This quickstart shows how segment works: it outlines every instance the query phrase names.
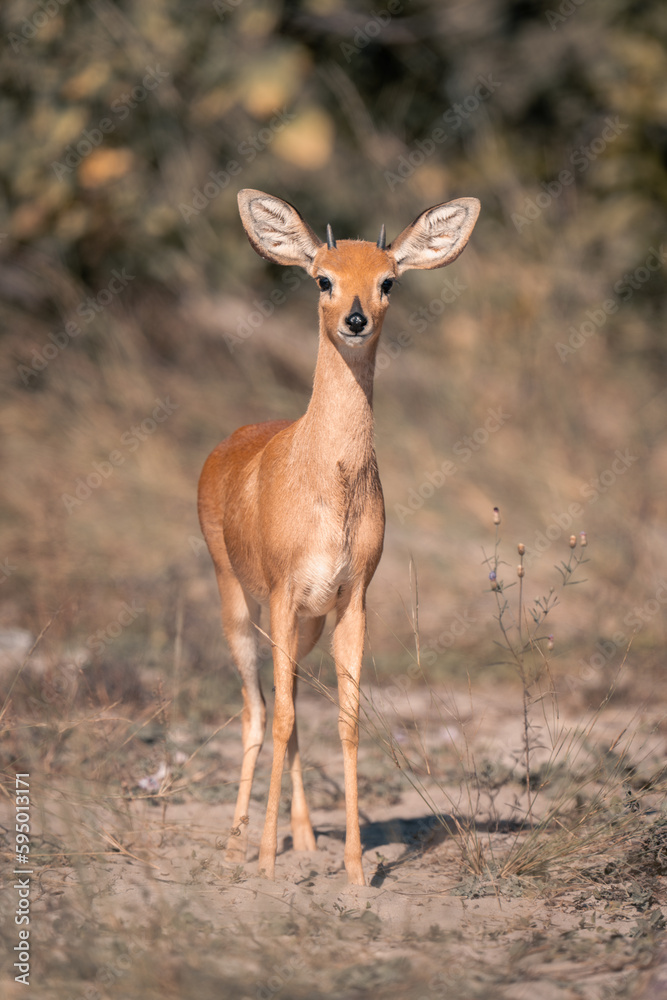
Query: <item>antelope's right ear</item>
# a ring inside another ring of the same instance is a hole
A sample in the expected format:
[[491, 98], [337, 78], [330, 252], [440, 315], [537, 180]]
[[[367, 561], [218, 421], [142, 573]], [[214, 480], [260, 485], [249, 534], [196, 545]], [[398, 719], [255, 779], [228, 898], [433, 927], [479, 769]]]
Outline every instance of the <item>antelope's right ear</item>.
[[258, 190], [244, 189], [238, 193], [238, 202], [241, 219], [250, 243], [259, 255], [281, 265], [298, 265], [310, 272], [313, 259], [323, 244], [295, 208], [287, 202]]

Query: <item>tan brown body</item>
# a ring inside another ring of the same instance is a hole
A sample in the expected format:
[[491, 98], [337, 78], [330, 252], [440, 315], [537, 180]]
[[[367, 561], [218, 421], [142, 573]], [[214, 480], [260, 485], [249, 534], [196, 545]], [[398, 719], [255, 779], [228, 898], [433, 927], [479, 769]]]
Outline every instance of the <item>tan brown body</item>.
[[215, 565], [221, 598], [224, 630], [244, 684], [243, 765], [233, 829], [226, 849], [230, 861], [244, 861], [247, 841], [247, 812], [255, 764], [264, 736], [266, 712], [258, 677], [257, 646], [260, 605], [269, 606], [274, 665], [274, 756], [266, 820], [260, 848], [259, 867], [269, 878], [274, 876], [278, 810], [284, 759], [288, 755], [293, 785], [292, 808], [293, 843], [296, 849], [316, 848], [304, 793], [294, 711], [297, 665], [319, 638], [327, 612], [336, 610], [333, 647], [339, 687], [339, 727], [344, 757], [347, 827], [345, 862], [350, 881], [364, 885], [357, 801], [359, 682], [365, 630], [365, 593], [381, 556], [384, 532], [384, 504], [373, 444], [372, 394], [376, 349], [392, 283], [408, 267], [439, 267], [453, 259], [465, 246], [480, 207], [474, 198], [427, 210], [389, 248], [361, 241], [320, 242], [295, 209], [279, 199], [254, 190], [238, 194], [242, 220], [254, 249], [277, 263], [302, 265], [320, 285], [320, 341], [312, 396], [306, 414], [295, 422], [275, 421], [240, 428], [217, 447], [206, 461], [199, 484], [199, 510], [202, 529]]

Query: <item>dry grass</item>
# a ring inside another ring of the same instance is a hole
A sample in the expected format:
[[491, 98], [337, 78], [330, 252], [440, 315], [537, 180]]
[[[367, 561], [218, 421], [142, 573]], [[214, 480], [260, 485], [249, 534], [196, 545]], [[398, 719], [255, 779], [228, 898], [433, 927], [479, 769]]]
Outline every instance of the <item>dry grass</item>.
[[[521, 686], [448, 692], [424, 682], [407, 691], [370, 688], [365, 694], [361, 795], [369, 890], [346, 890], [342, 868], [342, 774], [327, 660], [311, 662], [302, 737], [320, 850], [303, 859], [289, 850], [279, 856], [279, 881], [275, 886], [242, 869], [225, 869], [219, 850], [231, 817], [239, 759], [239, 721], [219, 701], [217, 724], [187, 712], [194, 679], [157, 683], [150, 668], [131, 679], [116, 659], [117, 679], [73, 663], [43, 669], [53, 638], [48, 631], [21, 670], [6, 675], [2, 724], [4, 788], [11, 800], [13, 770], [29, 772], [33, 803], [33, 977], [44, 997], [159, 997], [232, 995], [252, 997], [444, 996], [455, 990], [460, 997], [515, 997], [518, 984], [533, 983], [541, 996], [563, 999], [574, 995], [631, 997], [654, 961], [662, 938], [667, 831], [660, 807], [665, 794], [658, 706], [643, 718], [638, 704], [619, 714], [603, 704], [585, 725], [566, 707], [547, 753], [532, 746], [532, 826], [526, 816]], [[252, 822], [258, 826], [269, 775], [266, 759], [254, 793]], [[502, 717], [516, 740], [503, 752]], [[3, 933], [11, 941], [15, 932], [5, 911]], [[155, 784], [143, 791], [138, 781], [153, 775]]]

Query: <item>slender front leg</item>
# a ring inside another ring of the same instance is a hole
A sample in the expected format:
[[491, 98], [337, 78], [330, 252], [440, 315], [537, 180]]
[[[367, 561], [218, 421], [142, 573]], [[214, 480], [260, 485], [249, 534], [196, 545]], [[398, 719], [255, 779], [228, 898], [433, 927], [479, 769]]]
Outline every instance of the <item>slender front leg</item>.
[[271, 636], [273, 644], [274, 678], [275, 694], [273, 724], [273, 758], [266, 817], [260, 848], [258, 869], [268, 878], [273, 879], [275, 874], [275, 859], [277, 847], [277, 829], [282, 780], [286, 751], [293, 732], [295, 719], [294, 698], [294, 686], [298, 637], [298, 623], [296, 615], [286, 602], [276, 599], [271, 601]]
[[[288, 745], [288, 759], [292, 785], [291, 821], [293, 844], [294, 850], [316, 850], [316, 843], [308, 808], [303, 781], [303, 775], [297, 737], [297, 724], [295, 718], [294, 727]], [[295, 696], [296, 694], [296, 676], [295, 678]]]
[[[311, 822], [305, 793], [297, 733], [297, 722], [295, 718], [293, 731], [288, 744], [288, 757], [292, 783], [291, 821], [293, 841], [294, 850], [316, 850], [316, 842]], [[322, 633], [326, 616], [303, 620], [299, 632], [299, 640], [297, 660], [299, 663], [310, 652]], [[294, 702], [296, 702], [297, 678], [295, 674], [294, 687]]]
[[365, 629], [365, 611], [363, 594], [356, 594], [338, 609], [333, 639], [333, 648], [338, 681], [340, 711], [339, 716], [339, 732], [342, 744], [346, 810], [346, 837], [344, 859], [349, 882], [365, 886], [363, 867], [358, 808], [357, 766], [359, 735], [359, 688]]

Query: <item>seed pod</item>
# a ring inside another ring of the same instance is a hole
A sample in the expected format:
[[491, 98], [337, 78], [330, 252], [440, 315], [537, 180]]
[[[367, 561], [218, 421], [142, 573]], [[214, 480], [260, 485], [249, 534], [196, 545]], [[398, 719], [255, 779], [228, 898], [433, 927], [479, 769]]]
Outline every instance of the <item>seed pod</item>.
[[580, 544], [582, 548], [587, 546], [587, 537], [586, 532], [581, 531], [583, 532], [580, 532]]
[[553, 650], [554, 646], [554, 637], [555, 636], [552, 635], [548, 636], [548, 647], [547, 647], [549, 651]]
[[575, 548], [577, 543], [577, 538], [574, 534], [570, 536], [569, 543], [570, 548], [573, 549]]
[[495, 525], [499, 525], [501, 521], [499, 509], [498, 507], [493, 507], [493, 522]]
[[521, 557], [525, 554], [525, 547], [524, 543], [519, 543], [518, 546], [518, 552]]
[[517, 573], [519, 577], [519, 578], [523, 578], [525, 574], [525, 570], [524, 565], [520, 564], [517, 568]]

